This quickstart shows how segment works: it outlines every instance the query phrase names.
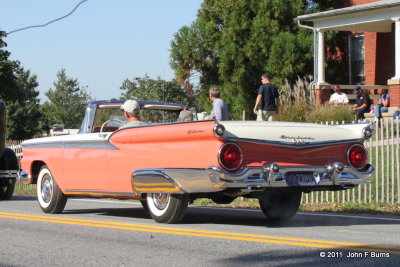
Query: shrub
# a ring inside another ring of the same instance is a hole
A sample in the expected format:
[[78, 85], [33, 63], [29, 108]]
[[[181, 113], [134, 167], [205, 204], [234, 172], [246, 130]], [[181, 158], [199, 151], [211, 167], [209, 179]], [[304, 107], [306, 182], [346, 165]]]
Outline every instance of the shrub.
[[315, 123], [322, 122], [328, 122], [332, 121], [335, 123], [339, 122], [340, 123], [344, 122], [347, 123], [354, 121], [354, 114], [350, 109], [348, 105], [337, 105], [337, 106], [330, 104], [324, 104], [326, 105], [315, 106], [307, 115], [306, 121]]
[[309, 113], [313, 110], [313, 107], [305, 103], [294, 103], [294, 104], [281, 107], [275, 120], [282, 121], [303, 122], [307, 121], [307, 117]]

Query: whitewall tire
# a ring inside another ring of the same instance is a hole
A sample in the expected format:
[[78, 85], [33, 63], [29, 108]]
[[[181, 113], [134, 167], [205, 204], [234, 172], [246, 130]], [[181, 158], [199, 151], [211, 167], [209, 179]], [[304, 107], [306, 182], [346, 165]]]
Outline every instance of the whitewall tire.
[[37, 184], [37, 195], [39, 204], [42, 210], [46, 213], [50, 213], [54, 214], [62, 212], [65, 206], [67, 201], [67, 197], [63, 194], [58, 185], [54, 179], [52, 174], [45, 164], [40, 170], [38, 177]]
[[152, 218], [156, 221], [162, 223], [176, 223], [182, 220], [185, 214], [188, 204], [188, 194], [178, 194], [156, 193], [147, 193], [147, 203], [148, 209]]

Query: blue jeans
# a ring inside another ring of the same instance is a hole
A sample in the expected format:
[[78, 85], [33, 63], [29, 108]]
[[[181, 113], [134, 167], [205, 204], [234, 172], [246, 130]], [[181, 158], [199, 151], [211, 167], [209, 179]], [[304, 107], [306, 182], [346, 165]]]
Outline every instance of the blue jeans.
[[364, 113], [368, 113], [369, 111], [369, 109], [367, 108], [362, 108], [364, 109], [357, 110], [355, 111], [356, 119], [357, 120], [361, 120], [365, 119]]
[[388, 107], [383, 107], [385, 106], [381, 107], [380, 105], [375, 105], [374, 108], [374, 114], [375, 118], [382, 118], [382, 112], [388, 112]]
[[400, 117], [400, 110], [396, 110], [393, 114], [393, 119], [396, 119], [399, 115]]

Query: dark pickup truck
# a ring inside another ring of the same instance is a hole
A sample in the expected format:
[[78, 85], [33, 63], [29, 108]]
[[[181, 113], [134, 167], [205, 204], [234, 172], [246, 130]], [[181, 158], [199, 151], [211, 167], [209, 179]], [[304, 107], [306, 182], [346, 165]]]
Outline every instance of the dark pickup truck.
[[0, 100], [0, 200], [8, 200], [12, 197], [19, 169], [19, 163], [17, 158], [13, 150], [9, 148], [5, 147], [6, 129], [6, 106], [4, 102]]

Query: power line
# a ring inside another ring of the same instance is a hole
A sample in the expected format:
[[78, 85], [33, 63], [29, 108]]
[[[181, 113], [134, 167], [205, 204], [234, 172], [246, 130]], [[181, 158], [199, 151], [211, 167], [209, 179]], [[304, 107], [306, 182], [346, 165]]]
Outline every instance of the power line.
[[76, 5], [72, 11], [65, 15], [59, 18], [58, 18], [46, 23], [46, 24], [39, 25], [35, 25], [26, 27], [11, 31], [5, 34], [8, 35], [12, 33], [28, 29], [33, 28], [41, 27], [45, 27], [52, 23], [56, 22], [65, 18], [66, 18], [75, 12], [75, 11], [80, 5], [89, 0], [83, 0]]

